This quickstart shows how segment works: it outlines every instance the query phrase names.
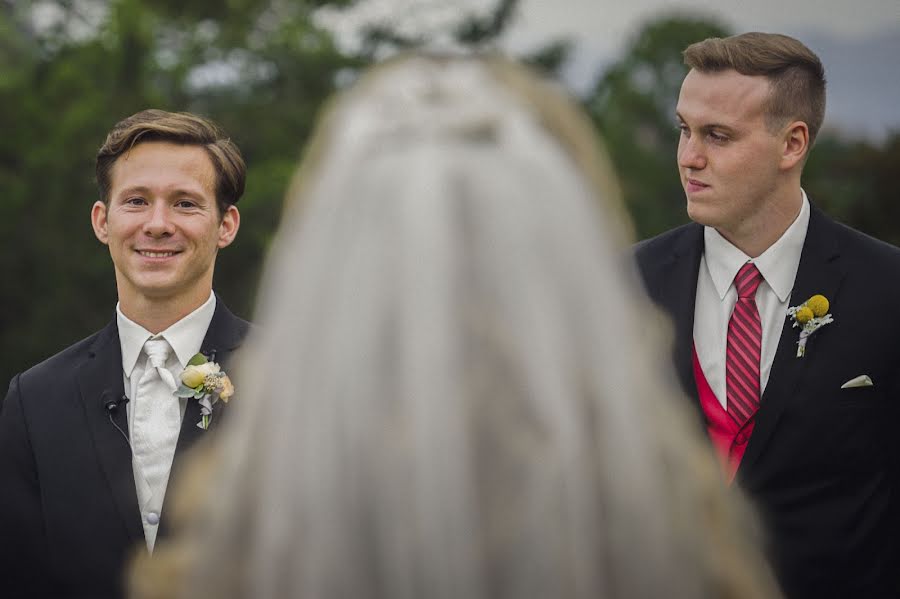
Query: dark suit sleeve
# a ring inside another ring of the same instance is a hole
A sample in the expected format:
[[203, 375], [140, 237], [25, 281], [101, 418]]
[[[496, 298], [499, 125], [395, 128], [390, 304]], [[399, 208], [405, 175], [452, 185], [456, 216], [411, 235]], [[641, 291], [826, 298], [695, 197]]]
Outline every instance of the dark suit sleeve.
[[5, 400], [0, 408], [0, 588], [5, 596], [16, 597], [41, 597], [45, 586], [49, 584], [46, 575], [47, 550], [38, 473], [29, 438], [18, 376], [12, 380]]

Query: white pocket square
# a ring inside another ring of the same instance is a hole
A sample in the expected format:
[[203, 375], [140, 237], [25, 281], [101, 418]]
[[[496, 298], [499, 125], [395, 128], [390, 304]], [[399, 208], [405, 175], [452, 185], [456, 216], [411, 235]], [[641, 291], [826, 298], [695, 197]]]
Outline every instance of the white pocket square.
[[853, 388], [866, 387], [871, 387], [875, 385], [868, 375], [861, 375], [849, 380], [842, 385], [841, 384], [841, 389]]

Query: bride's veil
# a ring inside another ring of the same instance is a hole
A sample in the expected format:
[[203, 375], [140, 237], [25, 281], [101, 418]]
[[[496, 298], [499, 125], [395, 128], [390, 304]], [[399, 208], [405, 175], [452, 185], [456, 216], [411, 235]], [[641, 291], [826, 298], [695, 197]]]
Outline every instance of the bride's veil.
[[218, 474], [207, 486], [189, 535], [194, 551], [186, 597], [399, 599], [756, 597], [768, 579], [753, 581], [759, 558], [735, 537], [734, 515], [695, 422], [683, 413], [665, 362], [669, 341], [655, 312], [648, 308], [627, 262], [630, 234], [614, 179], [589, 123], [553, 85], [500, 58], [406, 56], [370, 71], [328, 109], [288, 196], [288, 205], [262, 280], [255, 336], [242, 357], [229, 421], [219, 431]]

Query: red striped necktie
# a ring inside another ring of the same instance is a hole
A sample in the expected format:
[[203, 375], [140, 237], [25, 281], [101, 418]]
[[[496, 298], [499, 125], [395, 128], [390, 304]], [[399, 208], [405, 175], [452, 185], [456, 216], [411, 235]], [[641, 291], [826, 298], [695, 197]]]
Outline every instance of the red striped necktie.
[[726, 382], [727, 412], [740, 427], [753, 417], [760, 404], [760, 366], [762, 326], [755, 299], [755, 295], [763, 277], [753, 263], [745, 263], [738, 272], [733, 281], [739, 295], [728, 326], [726, 358]]

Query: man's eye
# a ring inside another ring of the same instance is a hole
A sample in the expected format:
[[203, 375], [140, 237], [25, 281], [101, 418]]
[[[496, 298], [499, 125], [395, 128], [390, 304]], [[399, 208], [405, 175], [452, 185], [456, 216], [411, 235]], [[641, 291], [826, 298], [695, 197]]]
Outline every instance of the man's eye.
[[684, 124], [682, 123], [677, 123], [676, 126], [682, 135], [686, 137], [690, 137], [690, 131], [688, 127]]
[[183, 208], [193, 208], [197, 206], [196, 202], [195, 202], [191, 200], [181, 200], [176, 203], [176, 207]]
[[720, 143], [726, 142], [729, 140], [728, 136], [715, 132], [710, 132], [708, 137], [714, 141]]
[[125, 200], [125, 203], [131, 205], [143, 205], [147, 202], [143, 199], [145, 198], [138, 197], [133, 197]]

